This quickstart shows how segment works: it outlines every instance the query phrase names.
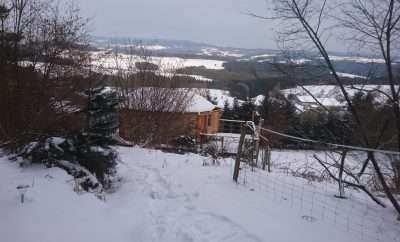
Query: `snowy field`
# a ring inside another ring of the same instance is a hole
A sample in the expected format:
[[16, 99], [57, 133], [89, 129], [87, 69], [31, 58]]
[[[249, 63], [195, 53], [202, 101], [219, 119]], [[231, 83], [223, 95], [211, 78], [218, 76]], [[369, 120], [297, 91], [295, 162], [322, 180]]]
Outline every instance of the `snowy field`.
[[[306, 103], [314, 103], [314, 106], [318, 106], [312, 96], [313, 96], [322, 104], [327, 107], [342, 107], [346, 105], [344, 97], [341, 90], [339, 86], [331, 85], [308, 85], [301, 87], [299, 86], [294, 88], [286, 89], [282, 90], [282, 92], [287, 98], [290, 95], [295, 95], [301, 102]], [[373, 96], [376, 104], [381, 105], [387, 102], [388, 98], [386, 94], [390, 92], [390, 85], [353, 85], [349, 86], [345, 86], [346, 91], [350, 97], [354, 97], [359, 91], [365, 94], [369, 93]], [[300, 111], [304, 108], [300, 105], [296, 105]]]
[[107, 70], [111, 71], [120, 70], [129, 70], [135, 67], [135, 62], [149, 62], [155, 64], [159, 66], [161, 71], [168, 72], [174, 70], [178, 68], [193, 67], [201, 67], [203, 66], [208, 69], [224, 69], [224, 61], [215, 60], [207, 59], [186, 59], [178, 57], [145, 57], [134, 55], [121, 54], [115, 55], [116, 54], [111, 54], [105, 51], [98, 52], [92, 52], [91, 54], [93, 59], [92, 64], [96, 67]]
[[[328, 220], [314, 219], [315, 215], [304, 210], [300, 212], [287, 202], [281, 201], [279, 196], [271, 200], [272, 193], [252, 185], [250, 172], [241, 174], [241, 184], [244, 177], [248, 182], [243, 185], [232, 183], [232, 159], [222, 160], [220, 166], [202, 166], [210, 162], [207, 158], [193, 154], [181, 155], [163, 153], [159, 151], [137, 148], [119, 148], [121, 160], [117, 170], [122, 180], [113, 193], [107, 195], [105, 201], [101, 201], [91, 194], [84, 193], [78, 194], [73, 191], [73, 180], [63, 171], [57, 168], [45, 169], [40, 165], [27, 168], [19, 168], [16, 163], [10, 162], [4, 157], [0, 158], [0, 213], [3, 217], [0, 221], [0, 240], [7, 242], [66, 242], [109, 241], [127, 242], [136, 241], [140, 242], [155, 241], [177, 242], [202, 241], [218, 242], [225, 241], [238, 242], [257, 241], [280, 242], [338, 242], [376, 241], [374, 237], [362, 236], [333, 225]], [[30, 184], [25, 203], [20, 204], [16, 186]], [[284, 178], [291, 182], [313, 187], [299, 178]], [[325, 200], [336, 201], [330, 190], [325, 189]], [[384, 234], [392, 235], [394, 231], [382, 230]], [[271, 174], [270, 178], [279, 178], [280, 174]], [[268, 176], [264, 172], [261, 176]]]
[[217, 102], [217, 106], [221, 108], [225, 108], [224, 107], [225, 102], [227, 102], [231, 108], [232, 106], [233, 108], [234, 99], [235, 98], [231, 96], [229, 91], [217, 89], [205, 89], [208, 90], [211, 98]]
[[234, 57], [239, 58], [244, 56], [244, 55], [239, 53], [239, 51], [227, 51], [221, 50], [217, 48], [203, 48], [199, 54], [209, 56], [213, 56], [230, 57]]

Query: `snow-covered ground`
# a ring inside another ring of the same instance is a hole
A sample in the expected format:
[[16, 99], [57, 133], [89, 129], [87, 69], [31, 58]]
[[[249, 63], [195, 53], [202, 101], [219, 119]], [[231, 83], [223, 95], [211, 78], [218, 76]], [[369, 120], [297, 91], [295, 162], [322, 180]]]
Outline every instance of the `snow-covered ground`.
[[[223, 241], [242, 242], [252, 241], [297, 242], [324, 241], [339, 242], [375, 241], [375, 238], [363, 237], [335, 226], [325, 220], [313, 219], [305, 210], [300, 213], [285, 202], [278, 202], [270, 198], [266, 193], [250, 183], [245, 186], [232, 183], [232, 159], [221, 160], [221, 166], [202, 166], [210, 161], [206, 158], [195, 154], [180, 155], [163, 153], [159, 151], [137, 148], [119, 148], [121, 160], [117, 170], [122, 179], [115, 192], [107, 195], [106, 200], [102, 201], [87, 193], [78, 194], [73, 191], [73, 180], [63, 171], [57, 168], [46, 169], [39, 165], [26, 168], [19, 168], [16, 163], [10, 162], [4, 157], [0, 159], [0, 235], [1, 241], [14, 242], [47, 242], [128, 241], [157, 241], [174, 242], [199, 241], [219, 242]], [[16, 185], [30, 185], [24, 205], [19, 202]], [[327, 192], [326, 199], [335, 199]]]
[[253, 98], [252, 97], [252, 101], [253, 101], [255, 105], [260, 106], [261, 106], [265, 98], [265, 96], [263, 95], [259, 95], [257, 96]]
[[[282, 90], [282, 93], [287, 97], [290, 95], [294, 95], [298, 97], [302, 101], [305, 103], [315, 103], [315, 100], [308, 94], [310, 93], [316, 98], [317, 98], [319, 102], [323, 103], [327, 106], [332, 107], [341, 107], [345, 105], [345, 101], [339, 86], [333, 85], [307, 85], [302, 87], [299, 86], [294, 88], [286, 89]], [[365, 93], [369, 93], [373, 95], [377, 104], [383, 104], [387, 101], [387, 97], [384, 93], [390, 93], [390, 85], [352, 85], [350, 86], [345, 86], [346, 91], [350, 97], [354, 97], [356, 93], [361, 92]]]
[[130, 48], [136, 50], [143, 50], [141, 49], [152, 51], [156, 51], [168, 49], [169, 47], [161, 45], [156, 44], [152, 45], [134, 44], [113, 44], [107, 43], [107, 47], [112, 48]]
[[[384, 59], [378, 58], [363, 57], [349, 56], [336, 56], [332, 55], [331, 57], [330, 55], [330, 59], [334, 61], [347, 61], [359, 63], [368, 63], [383, 64], [385, 63]], [[322, 57], [321, 58], [322, 60]]]
[[168, 72], [160, 72], [156, 71], [155, 73], [158, 75], [167, 77], [171, 78], [176, 77], [190, 77], [198, 81], [208, 82], [212, 82], [214, 80], [203, 76], [198, 75], [184, 74]]
[[358, 78], [356, 79], [367, 79], [367, 77], [353, 74], [347, 73], [337, 72], [337, 75], [340, 77], [345, 77], [354, 79]]
[[135, 67], [135, 62], [149, 62], [158, 65], [161, 71], [168, 72], [175, 69], [179, 68], [190, 67], [199, 67], [203, 66], [208, 69], [224, 69], [224, 61], [205, 59], [187, 59], [176, 57], [143, 57], [135, 55], [120, 54], [116, 55], [105, 51], [101, 51], [99, 52], [92, 52], [92, 64], [96, 67], [107, 70], [113, 71], [117, 69], [122, 70], [129, 70]]
[[227, 51], [221, 50], [217, 48], [203, 48], [199, 54], [209, 56], [213, 56], [230, 57], [235, 57], [240, 58], [238, 57], [243, 57], [243, 54], [241, 54], [236, 51]]
[[[210, 97], [216, 101], [218, 107], [223, 108], [226, 101], [228, 103], [230, 107], [233, 107], [234, 99], [235, 98], [231, 96], [229, 91], [217, 89], [207, 89], [209, 92]], [[241, 101], [237, 100], [240, 102], [243, 102]]]

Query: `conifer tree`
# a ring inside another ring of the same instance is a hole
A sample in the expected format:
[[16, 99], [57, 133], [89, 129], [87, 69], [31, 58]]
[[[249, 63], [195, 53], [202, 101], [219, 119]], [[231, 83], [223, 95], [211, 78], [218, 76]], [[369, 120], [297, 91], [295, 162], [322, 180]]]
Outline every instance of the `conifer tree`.
[[77, 151], [77, 159], [79, 163], [94, 173], [101, 183], [106, 187], [110, 184], [109, 177], [115, 173], [117, 154], [115, 150], [111, 146], [117, 143], [114, 138], [117, 133], [119, 125], [119, 120], [116, 106], [122, 101], [113, 90], [107, 87], [100, 87], [89, 90], [85, 92], [88, 97], [88, 105], [86, 110], [87, 116], [87, 127], [77, 138], [74, 145]]
[[120, 103], [121, 99], [117, 95], [112, 89], [105, 87], [99, 87], [101, 88], [96, 88], [86, 91], [88, 97], [87, 118], [88, 123], [86, 133], [91, 143], [100, 146], [106, 146], [115, 144], [114, 136], [118, 129], [119, 125], [119, 121], [118, 114], [116, 110], [116, 106]]
[[223, 119], [233, 119], [232, 114], [232, 110], [228, 101], [226, 100], [224, 103], [223, 111], [222, 116]]

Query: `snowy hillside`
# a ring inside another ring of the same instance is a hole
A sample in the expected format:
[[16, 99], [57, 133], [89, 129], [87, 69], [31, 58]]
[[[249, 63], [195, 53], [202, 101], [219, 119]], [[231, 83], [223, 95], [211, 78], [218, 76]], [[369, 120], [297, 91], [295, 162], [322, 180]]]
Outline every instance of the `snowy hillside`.
[[[290, 208], [289, 203], [272, 201], [265, 193], [254, 186], [243, 186], [232, 183], [232, 159], [222, 160], [220, 166], [202, 166], [210, 160], [194, 154], [184, 155], [167, 154], [158, 151], [136, 148], [119, 148], [121, 159], [118, 170], [122, 180], [114, 193], [108, 194], [105, 201], [98, 200], [91, 194], [78, 194], [73, 191], [73, 179], [58, 168], [45, 169], [40, 166], [18, 169], [17, 164], [0, 157], [0, 212], [2, 216], [0, 223], [0, 237], [2, 241], [13, 242], [81, 242], [138, 241], [142, 242], [153, 241], [175, 242], [179, 241], [240, 242], [250, 241], [301, 242], [317, 241], [338, 242], [376, 241], [372, 238], [356, 236], [350, 232], [332, 225], [323, 220], [308, 219], [311, 215], [304, 211], [300, 214]], [[24, 184], [30, 185], [25, 203], [21, 205], [15, 187]], [[328, 191], [326, 199], [335, 199]]]
[[[317, 98], [319, 102], [328, 107], [341, 107], [345, 106], [345, 100], [339, 86], [331, 85], [308, 85], [306, 86], [287, 89], [282, 90], [282, 92], [287, 98], [291, 95], [295, 95], [301, 102], [306, 103], [315, 103], [315, 99], [311, 97], [310, 93], [316, 98]], [[387, 100], [387, 96], [383, 93], [390, 93], [390, 86], [386, 85], [354, 85], [350, 86], [346, 86], [345, 88], [350, 97], [354, 97], [356, 93], [361, 92], [366, 93], [364, 94], [370, 93], [375, 98], [375, 102], [380, 105], [384, 104]]]
[[232, 107], [234, 102], [234, 97], [231, 96], [229, 91], [217, 89], [207, 89], [212, 100], [216, 101], [218, 107], [223, 108], [226, 101], [228, 103], [230, 107]]
[[96, 52], [92, 52], [91, 55], [93, 61], [92, 62], [95, 68], [110, 71], [108, 72], [113, 73], [117, 70], [130, 70], [135, 69], [135, 63], [140, 62], [148, 62], [152, 63], [156, 65], [160, 68], [160, 71], [168, 73], [178, 68], [191, 67], [201, 67], [203, 66], [208, 69], [224, 69], [223, 65], [224, 61], [208, 59], [187, 59], [176, 57], [143, 57], [135, 55], [119, 54], [117, 56], [107, 51], [100, 51]]

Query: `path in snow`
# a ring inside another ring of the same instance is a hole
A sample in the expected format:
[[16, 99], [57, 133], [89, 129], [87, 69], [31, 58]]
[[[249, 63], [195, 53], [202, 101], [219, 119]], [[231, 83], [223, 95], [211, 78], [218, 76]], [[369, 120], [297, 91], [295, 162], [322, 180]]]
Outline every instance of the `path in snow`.
[[[297, 241], [349, 241], [354, 242], [358, 240], [351, 235], [344, 233], [338, 233], [336, 229], [321, 221], [306, 222], [303, 218], [304, 214], [299, 215], [284, 205], [280, 207], [266, 198], [264, 195], [234, 184], [231, 179], [231, 160], [224, 161], [220, 167], [202, 167], [203, 157], [191, 154], [186, 156], [170, 154], [136, 148], [134, 154], [131, 150], [123, 148], [119, 150], [123, 161], [119, 170], [123, 177], [130, 179], [122, 186], [140, 189], [141, 196], [147, 197], [147, 218], [152, 236], [150, 241], [188, 241], [217, 242], [222, 241], [237, 242], [270, 241], [278, 242]], [[139, 195], [135, 192], [122, 192], [115, 194], [119, 196], [124, 194], [134, 201]]]
[[[192, 201], [200, 195], [197, 193], [189, 194], [183, 190], [178, 189], [184, 185], [180, 184], [172, 184], [170, 180], [162, 176], [159, 169], [137, 162], [122, 164], [135, 179], [129, 183], [125, 183], [124, 186], [137, 186], [141, 187], [141, 192], [149, 197], [148, 206], [149, 204], [149, 214], [151, 222], [148, 226], [152, 228], [152, 241], [180, 241], [184, 242], [197, 241], [235, 241], [239, 242], [246, 241], [262, 241], [248, 232], [239, 225], [235, 223], [225, 216], [216, 214], [212, 212], [201, 211]], [[135, 196], [131, 198], [135, 201]], [[129, 196], [134, 194], [126, 194]]]

